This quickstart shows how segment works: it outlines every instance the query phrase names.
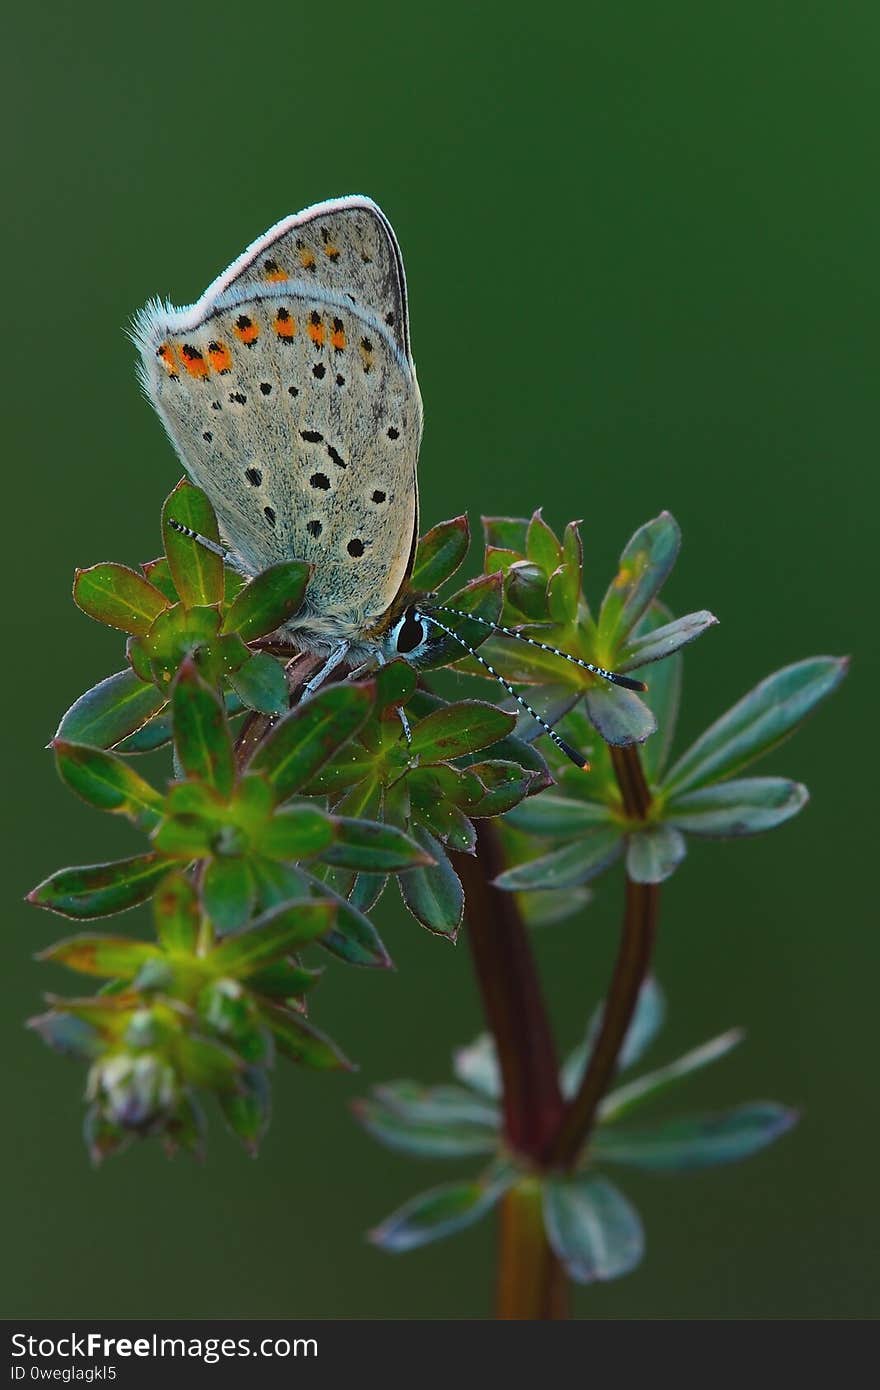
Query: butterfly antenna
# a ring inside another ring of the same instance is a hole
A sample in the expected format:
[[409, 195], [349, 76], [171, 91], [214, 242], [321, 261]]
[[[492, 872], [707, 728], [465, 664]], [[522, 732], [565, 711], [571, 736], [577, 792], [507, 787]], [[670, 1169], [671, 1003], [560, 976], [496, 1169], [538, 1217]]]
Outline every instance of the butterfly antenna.
[[168, 518], [168, 524], [176, 532], [194, 541], [207, 550], [225, 560], [229, 558], [230, 552], [223, 546], [172, 518]]
[[[479, 663], [494, 679], [500, 683], [521, 708], [531, 716], [567, 758], [583, 771], [590, 771], [590, 764], [585, 755], [562, 738], [548, 722], [544, 720], [501, 674], [496, 671], [478, 652], [450, 627], [432, 615], [420, 612], [419, 617], [431, 623], [455, 641]], [[473, 615], [462, 614], [467, 618]]]
[[438, 610], [478, 623], [495, 631], [566, 660], [607, 681], [622, 688], [643, 693], [649, 688], [644, 682], [606, 669], [592, 663], [585, 661], [545, 643], [536, 640], [520, 632], [505, 626], [494, 623], [472, 614], [446, 606], [439, 606]]

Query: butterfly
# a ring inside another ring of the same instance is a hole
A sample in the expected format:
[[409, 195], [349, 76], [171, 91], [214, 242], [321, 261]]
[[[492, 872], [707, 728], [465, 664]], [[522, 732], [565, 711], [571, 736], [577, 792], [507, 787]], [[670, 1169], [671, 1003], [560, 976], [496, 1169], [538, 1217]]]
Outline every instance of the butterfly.
[[[154, 299], [136, 316], [131, 335], [140, 353], [139, 378], [191, 480], [209, 496], [226, 543], [221, 546], [177, 524], [195, 542], [219, 551], [229, 565], [250, 577], [283, 560], [305, 560], [314, 567], [303, 606], [282, 631], [297, 648], [322, 653], [326, 662], [305, 686], [308, 695], [340, 664], [381, 663], [401, 654], [415, 665], [441, 633], [453, 637], [489, 670], [570, 757], [585, 762], [442, 618], [411, 590], [419, 521], [417, 466], [424, 414], [411, 350], [405, 273], [400, 249], [388, 218], [369, 197], [350, 196], [317, 204], [279, 222], [258, 239], [187, 308]], [[641, 689], [642, 685], [560, 652], [567, 659], [618, 684]]]

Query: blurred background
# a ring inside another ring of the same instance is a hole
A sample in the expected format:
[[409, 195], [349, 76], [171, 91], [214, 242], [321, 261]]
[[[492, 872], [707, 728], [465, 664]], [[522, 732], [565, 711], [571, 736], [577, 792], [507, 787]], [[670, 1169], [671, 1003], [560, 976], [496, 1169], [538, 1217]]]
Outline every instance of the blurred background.
[[[680, 746], [769, 671], [807, 654], [853, 652], [854, 668], [841, 694], [760, 768], [806, 781], [814, 798], [804, 814], [772, 835], [739, 844], [700, 844], [665, 891], [657, 971], [670, 999], [670, 1022], [650, 1056], [655, 1065], [734, 1023], [748, 1028], [747, 1044], [670, 1104], [701, 1108], [771, 1097], [802, 1108], [800, 1128], [748, 1164], [686, 1179], [620, 1174], [646, 1221], [648, 1257], [633, 1277], [576, 1295], [583, 1318], [839, 1318], [877, 1315], [876, 922], [868, 827], [874, 823], [876, 452], [878, 9], [858, 1], [594, 4], [292, 5], [129, 6], [59, 3], [13, 7], [5, 20], [5, 490], [7, 600], [2, 610], [6, 711], [2, 1050], [7, 1121], [2, 1157], [4, 1256], [0, 1315], [482, 1317], [489, 1311], [494, 1233], [488, 1223], [437, 1247], [395, 1259], [369, 1248], [361, 1233], [412, 1193], [475, 1166], [416, 1162], [379, 1150], [352, 1122], [346, 1102], [372, 1082], [402, 1075], [444, 1080], [451, 1050], [481, 1027], [466, 951], [424, 934], [388, 894], [376, 917], [399, 968], [385, 976], [330, 965], [312, 1013], [362, 1065], [355, 1078], [278, 1070], [274, 1126], [256, 1163], [215, 1123], [204, 1168], [145, 1144], [92, 1172], [80, 1139], [82, 1073], [21, 1028], [47, 989], [71, 992], [74, 978], [31, 957], [71, 925], [23, 906], [20, 895], [57, 866], [137, 852], [138, 833], [81, 805], [57, 783], [45, 744], [73, 698], [122, 663], [120, 640], [79, 613], [68, 598], [73, 567], [111, 558], [135, 564], [159, 552], [158, 509], [180, 470], [136, 384], [125, 324], [150, 294], [186, 303], [271, 222], [314, 201], [354, 191], [372, 194], [392, 219], [407, 259], [414, 348], [427, 415], [420, 482], [425, 526], [458, 512], [527, 514], [540, 504], [553, 525], [583, 516], [589, 593], [598, 599], [633, 528], [667, 506], [683, 525], [684, 551], [665, 595], [678, 612], [711, 607], [722, 623], [687, 653]], [[615, 870], [582, 917], [542, 932], [537, 945], [563, 1044], [570, 1047], [603, 987], [616, 935], [622, 884]]]

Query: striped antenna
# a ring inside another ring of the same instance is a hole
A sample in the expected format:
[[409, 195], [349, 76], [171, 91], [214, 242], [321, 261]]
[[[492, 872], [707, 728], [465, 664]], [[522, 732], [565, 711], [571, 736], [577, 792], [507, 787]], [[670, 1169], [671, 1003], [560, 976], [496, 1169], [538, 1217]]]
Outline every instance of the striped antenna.
[[202, 547], [226, 560], [230, 557], [230, 552], [218, 543], [176, 520], [168, 517], [168, 524], [173, 530], [194, 541]]
[[498, 632], [564, 659], [609, 682], [622, 688], [644, 693], [648, 688], [644, 682], [606, 669], [578, 658], [508, 627], [494, 623], [470, 613], [446, 606], [439, 606], [436, 611], [446, 612], [458, 617], [479, 623], [495, 632]]
[[[562, 738], [534, 709], [501, 674], [496, 671], [478, 652], [451, 628], [431, 614], [419, 612], [417, 617], [434, 625], [455, 641], [477, 661], [494, 679], [500, 683], [521, 708], [533, 718], [554, 743], [571, 762], [584, 771], [590, 771], [590, 764], [585, 755]], [[473, 615], [461, 614], [467, 618]]]

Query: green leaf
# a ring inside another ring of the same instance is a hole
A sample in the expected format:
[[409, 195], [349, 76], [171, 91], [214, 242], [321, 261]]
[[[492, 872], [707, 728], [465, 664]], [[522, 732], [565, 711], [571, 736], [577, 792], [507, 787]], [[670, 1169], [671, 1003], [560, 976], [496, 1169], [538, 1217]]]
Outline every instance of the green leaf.
[[642, 698], [634, 692], [617, 687], [602, 685], [585, 691], [585, 704], [590, 720], [606, 742], [615, 746], [625, 746], [635, 743], [642, 743], [658, 730], [654, 714]]
[[552, 530], [543, 519], [541, 509], [537, 509], [529, 522], [526, 535], [526, 558], [543, 572], [546, 580], [563, 562], [563, 549]]
[[301, 608], [313, 567], [304, 561], [292, 560], [275, 564], [262, 571], [241, 589], [226, 614], [222, 627], [224, 633], [237, 632], [246, 643], [276, 630], [296, 614]]
[[222, 1092], [218, 1098], [222, 1112], [228, 1126], [252, 1156], [256, 1156], [259, 1145], [268, 1128], [271, 1114], [271, 1087], [266, 1073], [261, 1067], [249, 1066], [240, 1076], [238, 1090]]
[[570, 1178], [551, 1178], [544, 1184], [544, 1222], [549, 1243], [572, 1279], [580, 1283], [609, 1280], [627, 1274], [640, 1263], [644, 1252], [644, 1235], [638, 1213], [616, 1187], [601, 1177], [579, 1174]]
[[283, 668], [277, 659], [264, 652], [254, 652], [245, 663], [227, 675], [230, 684], [246, 706], [266, 714], [280, 714], [287, 710], [289, 703], [289, 692]]
[[[666, 1014], [666, 1001], [660, 986], [652, 976], [648, 976], [641, 985], [635, 1009], [618, 1057], [617, 1070], [623, 1071], [635, 1064], [648, 1048], [663, 1026]], [[604, 1002], [594, 1011], [589, 1021], [584, 1039], [567, 1057], [560, 1074], [560, 1084], [563, 1095], [568, 1098], [574, 1095], [579, 1085], [600, 1029], [604, 1010]]]
[[521, 893], [517, 895], [519, 909], [527, 926], [531, 928], [540, 928], [554, 925], [576, 914], [592, 900], [591, 890], [584, 887], [577, 887], [573, 889], [555, 890], [540, 890], [533, 893]]
[[167, 558], [163, 555], [155, 560], [148, 562], [142, 563], [141, 568], [145, 578], [164, 595], [170, 605], [176, 605], [180, 600], [180, 596], [177, 591]]
[[372, 1099], [396, 1115], [423, 1124], [453, 1124], [465, 1123], [498, 1129], [501, 1120], [499, 1108], [474, 1095], [471, 1090], [452, 1084], [444, 1084], [427, 1087], [412, 1081], [403, 1080], [379, 1084], [372, 1088]]
[[56, 737], [70, 742], [85, 743], [102, 748], [110, 748], [142, 727], [167, 704], [167, 696], [150, 683], [144, 682], [129, 668], [105, 679], [78, 698], [62, 718]]
[[604, 597], [599, 616], [599, 632], [602, 649], [608, 656], [617, 651], [655, 597], [675, 563], [680, 545], [681, 536], [677, 523], [667, 511], [638, 529], [622, 552], [618, 572]]
[[319, 853], [333, 843], [337, 833], [337, 829], [333, 820], [317, 806], [306, 804], [298, 804], [277, 811], [258, 835], [256, 846], [260, 853], [272, 859], [294, 859]]
[[[528, 561], [516, 561], [507, 572], [507, 581], [505, 587], [505, 596], [508, 603], [525, 617], [539, 623], [547, 617], [547, 579], [545, 573], [539, 566]], [[530, 655], [537, 656], [533, 648]]]
[[335, 904], [337, 913], [334, 925], [321, 940], [320, 945], [331, 954], [351, 965], [369, 968], [389, 969], [394, 965], [374, 925], [356, 903], [350, 901], [326, 884], [306, 874], [308, 881]]
[[472, 853], [476, 842], [476, 832], [472, 823], [457, 806], [442, 798], [433, 798], [427, 795], [424, 785], [419, 785], [414, 774], [410, 779], [412, 818], [424, 826], [444, 845], [457, 852]]
[[482, 1180], [441, 1185], [410, 1200], [369, 1233], [370, 1241], [389, 1253], [401, 1253], [443, 1238], [474, 1224], [491, 1210], [513, 1181], [513, 1169], [492, 1169]]
[[453, 1069], [458, 1079], [488, 1098], [496, 1100], [502, 1097], [502, 1079], [494, 1039], [490, 1033], [484, 1031], [470, 1044], [456, 1049], [453, 1055]]
[[155, 789], [135, 772], [123, 759], [91, 746], [56, 739], [53, 744], [58, 771], [63, 781], [87, 803], [100, 809], [125, 816], [149, 833], [161, 819], [162, 796]]
[[404, 659], [400, 658], [387, 663], [376, 671], [374, 678], [376, 694], [376, 708], [382, 710], [403, 705], [408, 701], [416, 687], [418, 677], [415, 668]]
[[413, 837], [435, 862], [431, 865], [408, 870], [399, 874], [397, 880], [404, 903], [415, 918], [431, 932], [455, 939], [463, 918], [464, 908], [464, 891], [457, 875], [440, 843], [423, 827], [414, 827]]
[[[476, 578], [448, 599], [448, 606], [464, 613], [470, 614], [491, 624], [499, 621], [503, 603], [503, 580], [500, 573]], [[430, 652], [419, 660], [419, 670], [436, 669], [468, 658], [462, 644], [435, 627], [432, 634]], [[475, 648], [487, 640], [490, 630], [484, 623], [437, 610], [437, 618], [467, 644]]]
[[200, 677], [194, 664], [188, 659], [181, 668], [174, 686], [172, 699], [175, 746], [180, 763], [188, 776], [201, 779], [225, 798], [230, 796], [235, 778], [233, 747], [223, 703], [218, 694]]
[[[672, 745], [676, 727], [681, 694], [683, 657], [680, 651], [655, 663], [650, 674], [649, 688], [643, 699], [652, 711], [659, 731], [642, 746], [641, 756], [646, 779], [650, 785], [656, 783], [665, 767]], [[672, 616], [664, 606], [656, 600], [636, 629], [639, 635], [646, 634], [663, 625]]]
[[436, 711], [419, 722], [413, 729], [410, 754], [425, 763], [446, 761], [485, 748], [510, 734], [515, 726], [516, 717], [485, 702], [477, 700], [465, 700]]
[[522, 518], [483, 516], [481, 520], [486, 547], [511, 549], [524, 557], [526, 549], [526, 540], [529, 523], [528, 519]]
[[407, 1115], [374, 1099], [363, 1099], [353, 1102], [352, 1109], [357, 1119], [372, 1137], [390, 1149], [422, 1157], [458, 1157], [493, 1154], [498, 1146], [498, 1136], [495, 1128], [490, 1125], [453, 1119], [426, 1120]]
[[669, 878], [683, 860], [687, 852], [686, 841], [680, 831], [670, 824], [656, 824], [643, 831], [635, 831], [629, 835], [627, 844], [626, 867], [628, 876], [636, 883], [660, 883]]
[[200, 911], [198, 897], [192, 881], [181, 871], [171, 871], [160, 883], [154, 895], [154, 909], [157, 934], [160, 944], [170, 955], [191, 955], [195, 953], [200, 923]]
[[230, 1047], [212, 1039], [182, 1034], [177, 1043], [178, 1058], [182, 1076], [193, 1085], [219, 1092], [238, 1088], [245, 1063]]
[[275, 726], [261, 745], [251, 763], [253, 770], [264, 772], [272, 785], [277, 801], [283, 801], [310, 782], [318, 771], [365, 723], [373, 709], [374, 687], [369, 681], [356, 684], [338, 684], [318, 693], [289, 711]]
[[667, 1066], [646, 1074], [608, 1093], [599, 1107], [599, 1119], [602, 1124], [610, 1124], [695, 1073], [725, 1056], [742, 1041], [744, 1035], [741, 1029], [732, 1029], [697, 1047]]
[[113, 563], [102, 563], [89, 568], [76, 570], [73, 588], [74, 601], [83, 612], [98, 621], [125, 632], [138, 636], [145, 636], [157, 616], [169, 607], [163, 594], [141, 575], [125, 566]]
[[436, 590], [456, 572], [467, 555], [470, 543], [469, 523], [466, 515], [462, 515], [438, 524], [419, 540], [411, 582], [411, 586], [415, 591], [428, 592]]
[[666, 658], [694, 640], [710, 627], [717, 624], [718, 620], [708, 611], [702, 610], [687, 615], [630, 639], [616, 659], [616, 669], [621, 672], [632, 671], [643, 665]]
[[164, 710], [152, 717], [138, 730], [123, 739], [115, 745], [116, 751], [125, 755], [134, 755], [153, 751], [171, 742], [173, 726], [171, 715], [166, 704]]
[[578, 622], [582, 580], [582, 546], [577, 523], [571, 521], [566, 528], [563, 541], [564, 560], [550, 576], [547, 592], [548, 613], [554, 622], [565, 625]]
[[156, 854], [147, 854], [108, 863], [63, 869], [51, 875], [27, 895], [28, 901], [71, 918], [96, 918], [122, 911], [148, 899], [168, 868], [168, 861]]
[[751, 835], [771, 829], [794, 816], [804, 807], [809, 799], [808, 789], [801, 784], [778, 777], [736, 779], [678, 795], [670, 800], [665, 807], [665, 819], [680, 830], [701, 836], [718, 837]]
[[285, 958], [276, 961], [248, 977], [248, 986], [251, 991], [278, 1000], [293, 1000], [299, 998], [313, 988], [323, 973], [322, 969], [309, 969], [297, 964], [293, 958]]
[[301, 946], [327, 933], [334, 920], [336, 908], [333, 902], [302, 898], [271, 910], [243, 929], [226, 936], [209, 957], [213, 972], [244, 979]]
[[612, 819], [609, 807], [604, 802], [579, 800], [547, 791], [531, 797], [516, 807], [508, 816], [509, 823], [528, 833], [553, 838], [570, 838], [592, 830], [598, 825], [607, 823]]
[[676, 763], [665, 779], [664, 789], [668, 795], [689, 791], [730, 776], [777, 745], [797, 727], [821, 700], [837, 688], [847, 671], [847, 659], [817, 656], [786, 667], [762, 681], [707, 730]]
[[367, 872], [397, 872], [418, 865], [430, 866], [434, 856], [420, 844], [392, 825], [334, 816], [336, 839], [321, 856], [326, 863]]
[[483, 795], [475, 802], [469, 802], [466, 809], [470, 818], [494, 817], [508, 812], [521, 803], [531, 790], [534, 778], [531, 772], [524, 771], [518, 763], [495, 759], [469, 765], [469, 771], [479, 779], [484, 789]]
[[578, 840], [560, 849], [506, 870], [496, 878], [495, 885], [508, 891], [569, 888], [585, 883], [602, 872], [619, 857], [622, 847], [622, 832], [618, 826], [597, 826], [588, 831]]
[[162, 953], [156, 945], [128, 938], [97, 934], [82, 934], [56, 943], [38, 953], [38, 959], [64, 965], [82, 973], [110, 978], [114, 977], [133, 978], [144, 963], [161, 958]]
[[86, 1021], [71, 1014], [52, 1010], [42, 1015], [29, 1019], [26, 1026], [36, 1032], [47, 1045], [60, 1054], [79, 1060], [92, 1060], [104, 1050], [105, 1044], [98, 1031]]
[[279, 1050], [290, 1059], [318, 1070], [353, 1070], [353, 1066], [333, 1041], [304, 1020], [300, 1014], [275, 1004], [263, 1006], [262, 1012], [275, 1037]]
[[219, 542], [219, 533], [215, 513], [205, 493], [184, 478], [166, 499], [162, 512], [162, 530], [163, 542], [175, 588], [185, 607], [217, 605], [224, 599], [223, 559], [189, 537], [174, 530], [169, 523], [174, 520], [215, 542]]
[[223, 935], [238, 930], [249, 916], [255, 895], [255, 887], [248, 863], [245, 859], [238, 857], [213, 858], [207, 865], [202, 882], [202, 895], [204, 906], [218, 933]]
[[793, 1127], [798, 1117], [796, 1112], [771, 1102], [754, 1102], [717, 1114], [706, 1114], [665, 1121], [654, 1126], [637, 1129], [602, 1128], [596, 1131], [591, 1146], [591, 1156], [600, 1161], [615, 1162], [651, 1171], [684, 1172], [741, 1160], [763, 1149]]

